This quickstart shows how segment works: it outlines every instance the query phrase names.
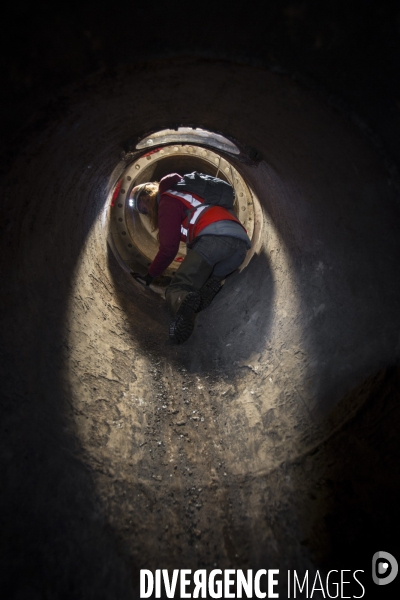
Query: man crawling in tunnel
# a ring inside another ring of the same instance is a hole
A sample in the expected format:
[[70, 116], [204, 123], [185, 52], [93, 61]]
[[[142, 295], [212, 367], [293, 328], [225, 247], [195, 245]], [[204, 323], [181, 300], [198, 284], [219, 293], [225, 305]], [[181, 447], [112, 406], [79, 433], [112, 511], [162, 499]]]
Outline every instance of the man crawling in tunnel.
[[158, 182], [143, 183], [134, 187], [131, 196], [132, 207], [148, 217], [153, 231], [158, 231], [159, 251], [144, 276], [139, 273], [132, 273], [133, 277], [140, 283], [147, 286], [165, 271], [175, 258], [181, 240], [187, 244], [187, 254], [166, 290], [166, 299], [171, 318], [169, 329], [170, 339], [177, 344], [187, 340], [192, 333], [196, 314], [209, 306], [215, 296], [220, 290], [224, 279], [241, 265], [251, 244], [249, 237], [233, 211], [234, 199], [234, 190], [230, 184], [220, 179], [199, 173], [194, 172], [183, 176], [175, 173], [167, 175]]

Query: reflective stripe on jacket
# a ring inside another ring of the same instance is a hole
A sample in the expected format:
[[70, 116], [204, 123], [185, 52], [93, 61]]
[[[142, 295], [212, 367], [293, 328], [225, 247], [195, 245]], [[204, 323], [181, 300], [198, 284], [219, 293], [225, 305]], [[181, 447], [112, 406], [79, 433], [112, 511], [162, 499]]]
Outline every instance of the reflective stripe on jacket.
[[223, 207], [205, 204], [204, 199], [194, 194], [180, 192], [169, 189], [163, 193], [177, 199], [183, 203], [188, 210], [188, 214], [181, 226], [181, 240], [190, 245], [203, 229], [212, 223], [223, 220], [227, 220], [236, 222], [246, 231], [236, 216]]

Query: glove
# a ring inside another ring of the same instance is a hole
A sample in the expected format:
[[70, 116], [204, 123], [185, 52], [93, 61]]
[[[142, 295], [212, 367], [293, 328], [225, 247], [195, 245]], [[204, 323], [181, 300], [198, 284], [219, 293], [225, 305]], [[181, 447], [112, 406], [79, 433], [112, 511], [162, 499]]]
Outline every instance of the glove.
[[141, 284], [146, 286], [147, 287], [151, 284], [154, 278], [149, 274], [143, 275], [139, 273], [135, 272], [131, 272], [132, 277]]

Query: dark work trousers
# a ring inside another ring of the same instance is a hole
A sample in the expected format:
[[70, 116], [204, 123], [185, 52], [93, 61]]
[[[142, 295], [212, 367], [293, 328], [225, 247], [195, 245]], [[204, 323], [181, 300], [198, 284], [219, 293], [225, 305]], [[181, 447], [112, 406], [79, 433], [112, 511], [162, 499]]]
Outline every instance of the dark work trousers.
[[[204, 235], [195, 240], [186, 257], [177, 271], [166, 291], [166, 298], [169, 311], [172, 316], [176, 314], [183, 301], [189, 293], [194, 292], [199, 293], [207, 283], [217, 280], [217, 285], [214, 291], [210, 290], [207, 295], [211, 295], [208, 304], [220, 288], [220, 281], [238, 268], [245, 258], [247, 251], [247, 245], [244, 240], [230, 236], [210, 235]], [[205, 298], [201, 299], [199, 295], [199, 302], [205, 303]]]
[[213, 235], [204, 235], [197, 238], [192, 245], [191, 248], [197, 252], [213, 269], [211, 276], [223, 279], [238, 268], [244, 260], [248, 250], [246, 242], [242, 239], [229, 236]]

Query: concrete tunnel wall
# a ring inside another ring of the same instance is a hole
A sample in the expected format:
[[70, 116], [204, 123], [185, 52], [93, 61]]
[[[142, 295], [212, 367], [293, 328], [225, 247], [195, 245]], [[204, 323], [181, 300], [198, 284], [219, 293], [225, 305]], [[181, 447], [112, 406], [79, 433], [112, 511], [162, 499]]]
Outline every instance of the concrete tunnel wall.
[[[398, 218], [397, 192], [372, 144], [342, 115], [332, 109], [323, 96], [301, 88], [289, 78], [250, 66], [187, 59], [149, 64], [145, 70], [126, 66], [113, 75], [99, 75], [64, 91], [64, 108], [46, 122], [21, 152], [7, 176], [5, 186], [9, 224], [3, 251], [6, 317], [4, 364], [8, 373], [3, 388], [11, 415], [3, 423], [3, 456], [9, 470], [7, 502], [3, 509], [8, 582], [21, 598], [66, 597], [78, 589], [78, 597], [131, 598], [137, 594], [138, 568], [259, 568], [278, 564], [280, 568], [315, 569], [350, 562], [356, 550], [369, 561], [376, 545], [393, 544], [390, 531], [399, 497], [398, 481], [391, 479], [400, 453], [392, 423], [397, 423], [399, 295], [398, 276], [399, 237], [393, 224]], [[231, 276], [211, 308], [198, 316], [193, 337], [180, 347], [167, 342], [167, 317], [163, 300], [137, 286], [116, 262], [107, 245], [107, 204], [111, 175], [121, 159], [121, 142], [131, 136], [178, 123], [220, 132], [260, 151], [262, 159], [258, 164], [232, 162], [258, 196], [265, 214], [260, 247], [243, 274]]]

